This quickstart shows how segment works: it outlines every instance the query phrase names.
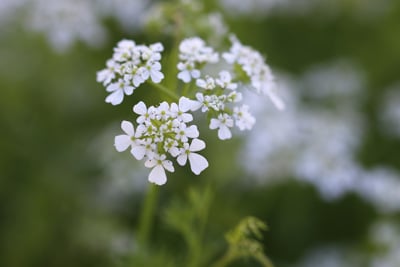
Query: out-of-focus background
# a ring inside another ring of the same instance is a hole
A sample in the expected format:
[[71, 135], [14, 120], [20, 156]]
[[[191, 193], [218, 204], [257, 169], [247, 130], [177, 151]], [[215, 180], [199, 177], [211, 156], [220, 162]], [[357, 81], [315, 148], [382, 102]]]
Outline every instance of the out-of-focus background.
[[[152, 233], [153, 248], [160, 262], [140, 266], [161, 266], [185, 249], [180, 236], [163, 222], [163, 209], [177, 199], [184, 199], [187, 189], [213, 183], [215, 195], [211, 203], [205, 241], [208, 247], [224, 247], [223, 234], [244, 216], [254, 215], [267, 222], [269, 228], [264, 237], [265, 252], [278, 267], [341, 267], [350, 266], [391, 267], [400, 266], [400, 4], [397, 0], [368, 1], [350, 0], [328, 1], [316, 0], [221, 0], [204, 2], [206, 9], [219, 11], [227, 21], [227, 27], [244, 42], [264, 54], [276, 77], [279, 91], [287, 106], [284, 112], [277, 111], [268, 100], [253, 96], [252, 109], [257, 119], [255, 129], [223, 143], [205, 127], [201, 130], [208, 139], [205, 153], [211, 165], [201, 176], [193, 176], [185, 169], [178, 169], [161, 189], [156, 223]], [[94, 266], [136, 266], [124, 260], [137, 249], [135, 230], [147, 185], [147, 172], [126, 153], [117, 153], [113, 147], [113, 137], [120, 133], [119, 122], [124, 119], [132, 119], [131, 107], [140, 100], [155, 97], [149, 90], [139, 90], [118, 108], [105, 103], [106, 92], [101, 84], [96, 83], [96, 72], [103, 68], [116, 42], [124, 38], [134, 39], [138, 44], [166, 40], [144, 26], [155, 1], [145, 0], [56, 0], [1, 0], [0, 8], [0, 266], [8, 267], [31, 266], [83, 267]], [[253, 261], [238, 261], [235, 266], [259, 266]]]

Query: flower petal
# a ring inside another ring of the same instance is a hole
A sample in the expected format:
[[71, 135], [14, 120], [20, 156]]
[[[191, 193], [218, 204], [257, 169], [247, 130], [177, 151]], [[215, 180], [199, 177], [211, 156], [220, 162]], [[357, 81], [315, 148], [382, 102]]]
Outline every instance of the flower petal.
[[185, 133], [187, 137], [192, 138], [197, 138], [199, 136], [199, 132], [196, 125], [192, 125], [187, 128], [186, 127]]
[[154, 70], [153, 69], [150, 73], [152, 81], [155, 83], [157, 83], [162, 82], [160, 81], [164, 79], [164, 74], [162, 72]]
[[193, 139], [191, 144], [189, 150], [193, 152], [203, 150], [206, 146], [205, 142], [199, 139]]
[[177, 157], [177, 161], [180, 166], [184, 166], [186, 164], [187, 160], [188, 157], [186, 153], [185, 152], [183, 153], [179, 156]]
[[105, 101], [107, 103], [111, 103], [113, 105], [117, 105], [121, 103], [122, 103], [124, 96], [123, 90], [120, 89], [113, 92], [113, 93], [108, 96], [107, 97]]
[[186, 112], [189, 110], [194, 111], [199, 109], [202, 105], [202, 103], [190, 99], [185, 97], [181, 97], [179, 100], [179, 107], [180, 111], [185, 112]]
[[158, 165], [154, 167], [150, 173], [148, 179], [151, 183], [154, 183], [158, 185], [162, 185], [166, 183], [167, 179], [166, 174], [164, 168], [160, 165]]
[[163, 163], [162, 162], [164, 168], [170, 172], [174, 172], [174, 168], [172, 162], [169, 160], [164, 160]]
[[131, 140], [130, 136], [126, 135], [119, 135], [115, 137], [114, 141], [114, 145], [117, 151], [120, 152], [124, 151], [132, 144], [132, 140]]
[[135, 145], [137, 146], [133, 146], [130, 152], [131, 152], [131, 154], [136, 158], [134, 159], [141, 160], [143, 159], [145, 154], [146, 154], [146, 147], [139, 145]]
[[121, 127], [124, 132], [128, 135], [130, 136], [134, 136], [135, 133], [133, 124], [131, 122], [127, 121], [126, 122], [125, 120], [121, 122]]
[[194, 174], [198, 175], [205, 169], [209, 166], [207, 159], [201, 155], [196, 153], [190, 153], [189, 156], [189, 161], [191, 169]]
[[133, 108], [133, 110], [136, 114], [141, 115], [142, 115], [146, 114], [147, 110], [147, 108], [144, 102], [142, 101], [140, 101], [140, 102], [136, 104]]
[[230, 139], [232, 136], [230, 129], [224, 125], [221, 125], [218, 131], [218, 135], [219, 139], [223, 140]]
[[180, 72], [179, 71], [177, 78], [178, 76], [178, 80], [179, 79], [186, 83], [190, 82], [191, 78], [189, 71], [185, 70]]

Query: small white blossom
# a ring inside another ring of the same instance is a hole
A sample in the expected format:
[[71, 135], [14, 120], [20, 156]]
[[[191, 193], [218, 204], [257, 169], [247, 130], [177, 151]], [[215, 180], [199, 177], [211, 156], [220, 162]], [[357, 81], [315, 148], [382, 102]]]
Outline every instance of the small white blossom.
[[206, 79], [198, 79], [196, 80], [196, 84], [197, 86], [202, 88], [206, 90], [211, 90], [215, 88], [216, 86], [216, 82], [212, 77], [206, 76]]
[[117, 82], [109, 84], [106, 89], [106, 91], [111, 93], [106, 99], [106, 103], [110, 103], [113, 105], [117, 105], [123, 102], [124, 95], [131, 95], [135, 88], [125, 81], [121, 79], [120, 78]]
[[152, 168], [148, 178], [149, 181], [158, 185], [162, 185], [166, 183], [167, 179], [167, 177], [165, 171], [166, 170], [170, 172], [174, 172], [174, 168], [172, 162], [169, 160], [167, 160], [165, 155], [156, 155], [154, 158], [150, 159], [145, 162], [145, 167], [150, 168]]
[[206, 46], [205, 42], [200, 38], [196, 37], [184, 39], [180, 44], [179, 49], [179, 57], [180, 61], [177, 65], [178, 70], [180, 71], [178, 74], [178, 79], [179, 79], [186, 83], [191, 82], [192, 78], [196, 79], [200, 77], [200, 71], [198, 68], [198, 64], [209, 63], [214, 63], [218, 62], [219, 58], [218, 53], [215, 53], [211, 47]]
[[235, 90], [237, 89], [237, 85], [236, 83], [232, 83], [232, 79], [231, 74], [227, 71], [221, 71], [219, 74], [219, 78], [216, 79], [216, 81], [217, 85], [224, 89]]
[[234, 116], [235, 120], [235, 123], [238, 128], [243, 131], [247, 129], [248, 130], [252, 129], [253, 126], [256, 120], [255, 119], [251, 114], [249, 111], [249, 107], [246, 105], [244, 105], [240, 107], [235, 107], [233, 112], [234, 112], [233, 118]]
[[224, 113], [218, 115], [218, 119], [212, 118], [209, 125], [210, 129], [218, 129], [218, 135], [219, 139], [224, 140], [229, 139], [233, 136], [229, 128], [233, 128], [234, 122], [233, 120], [228, 114]]
[[178, 164], [182, 166], [186, 164], [188, 158], [189, 160], [190, 166], [192, 171], [197, 175], [198, 175], [205, 169], [209, 166], [207, 159], [205, 158], [201, 155], [197, 153], [193, 153], [199, 151], [205, 148], [205, 142], [201, 140], [197, 139], [193, 139], [191, 144], [189, 147], [189, 143], [185, 143], [183, 149], [182, 147], [181, 152], [177, 159]]
[[107, 68], [97, 72], [97, 82], [99, 82], [103, 83], [104, 86], [108, 85], [115, 77], [115, 71], [120, 67], [119, 64], [114, 61], [115, 60], [109, 59], [106, 64]]

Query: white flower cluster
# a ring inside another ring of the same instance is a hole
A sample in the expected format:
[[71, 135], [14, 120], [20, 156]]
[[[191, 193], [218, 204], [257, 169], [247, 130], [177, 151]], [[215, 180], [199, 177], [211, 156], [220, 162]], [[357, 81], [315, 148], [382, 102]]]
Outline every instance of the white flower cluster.
[[199, 109], [203, 112], [208, 112], [211, 116], [209, 127], [211, 129], [218, 129], [218, 137], [222, 140], [229, 139], [233, 136], [230, 130], [235, 124], [240, 130], [250, 130], [253, 126], [255, 122], [255, 118], [250, 114], [248, 105], [232, 106], [236, 103], [240, 102], [243, 98], [241, 93], [236, 91], [238, 87], [237, 83], [232, 82], [231, 74], [227, 71], [221, 71], [218, 78], [214, 78], [207, 75], [205, 79], [197, 79], [196, 82], [197, 87], [204, 89], [200, 92], [196, 93], [196, 100], [192, 101], [195, 103], [192, 107], [192, 111]]
[[[244, 88], [249, 79], [259, 82], [259, 88], [272, 88], [272, 85], [261, 85], [262, 72], [268, 69], [268, 78], [262, 82], [269, 83], [273, 80], [269, 67], [263, 62], [262, 57], [250, 48], [245, 48], [250, 52], [246, 54], [239, 51], [241, 55], [224, 65], [230, 67], [229, 63], [240, 62], [245, 69], [249, 69], [251, 64], [254, 69], [248, 72], [245, 81], [241, 76], [227, 70], [220, 70], [216, 78], [210, 75], [202, 76], [202, 71], [210, 64], [218, 63], [221, 57], [213, 48], [206, 45], [205, 41], [198, 37], [183, 39], [179, 46], [179, 58], [177, 80], [181, 80], [181, 85], [185, 84], [180, 97], [159, 83], [163, 80], [164, 75], [161, 71], [161, 54], [163, 47], [161, 43], [156, 43], [149, 46], [141, 45], [136, 45], [134, 41], [128, 40], [120, 41], [114, 51], [112, 58], [107, 61], [107, 68], [97, 72], [97, 81], [102, 83], [110, 94], [106, 99], [107, 103], [117, 105], [121, 103], [125, 95], [131, 95], [135, 89], [151, 78], [153, 86], [172, 97], [178, 99], [180, 104], [163, 102], [157, 107], [152, 106], [147, 108], [144, 102], [139, 102], [133, 109], [139, 116], [136, 121], [138, 125], [134, 126], [131, 122], [123, 121], [121, 126], [125, 134], [116, 136], [115, 141], [116, 150], [121, 152], [131, 147], [131, 154], [138, 160], [146, 159], [145, 167], [152, 168], [149, 177], [149, 181], [161, 185], [167, 181], [165, 170], [173, 173], [174, 169], [172, 162], [168, 158], [176, 158], [178, 164], [183, 166], [189, 161], [192, 172], [198, 175], [208, 166], [207, 160], [196, 152], [205, 148], [205, 143], [199, 139], [199, 132], [196, 125], [187, 126], [193, 119], [191, 112], [199, 110], [207, 115], [209, 119], [209, 128], [218, 130], [219, 139], [224, 140], [232, 138], [231, 128], [235, 126], [242, 131], [251, 129], [256, 121], [249, 110], [249, 105], [239, 104], [243, 99], [243, 95], [239, 90]], [[236, 50], [232, 48], [230, 53], [226, 53], [225, 57], [229, 59], [235, 57], [233, 54]], [[275, 94], [273, 99], [279, 99]], [[193, 96], [192, 100], [186, 96]]]
[[136, 45], [134, 41], [130, 40], [121, 40], [118, 44], [114, 51], [113, 57], [107, 61], [107, 68], [102, 70], [97, 73], [97, 81], [102, 82], [106, 89], [111, 94], [106, 98], [106, 102], [115, 105], [122, 103], [125, 94], [127, 95], [131, 95], [135, 89], [150, 78], [155, 83], [159, 83], [165, 77], [161, 71], [161, 63], [160, 65], [161, 56], [160, 52], [164, 49], [162, 43], [156, 43], [149, 46], [141, 45]]
[[193, 120], [192, 114], [186, 113], [190, 108], [192, 104], [186, 97], [180, 97], [179, 105], [175, 103], [170, 104], [163, 102], [157, 107], [151, 106], [147, 108], [143, 101], [140, 102], [134, 106], [133, 111], [140, 116], [135, 120], [138, 124], [136, 130], [131, 122], [125, 120], [121, 124], [121, 128], [126, 134], [115, 136], [115, 146], [118, 152], [124, 151], [130, 147], [131, 154], [138, 160], [146, 159], [144, 166], [152, 169], [148, 177], [149, 181], [158, 185], [162, 185], [166, 183], [167, 179], [165, 171], [174, 172], [174, 168], [173, 163], [166, 157], [170, 156], [176, 159], [179, 165], [184, 166], [189, 161], [191, 169], [198, 176], [202, 171], [208, 167], [208, 161], [202, 156], [196, 152], [205, 148], [205, 142], [197, 138], [200, 135], [196, 125], [187, 126], [187, 123]]
[[243, 71], [247, 77], [246, 78], [250, 79], [251, 86], [255, 88], [258, 93], [262, 93], [268, 96], [277, 108], [281, 110], [284, 109], [284, 105], [280, 98], [279, 99], [274, 91], [276, 87], [272, 73], [269, 66], [266, 64], [264, 59], [261, 54], [250, 47], [242, 45], [236, 38], [231, 38], [232, 44], [229, 52], [223, 54], [224, 59], [230, 64], [233, 64]]
[[213, 48], [206, 46], [205, 42], [201, 38], [197, 37], [192, 37], [194, 38], [189, 38], [182, 41], [179, 47], [180, 52], [179, 57], [180, 61], [177, 66], [180, 72], [178, 74], [178, 79], [182, 80], [183, 82], [188, 83], [194, 78], [200, 78], [200, 72], [199, 68], [202, 64], [209, 63], [214, 63], [218, 62], [219, 58], [218, 54], [214, 52]]

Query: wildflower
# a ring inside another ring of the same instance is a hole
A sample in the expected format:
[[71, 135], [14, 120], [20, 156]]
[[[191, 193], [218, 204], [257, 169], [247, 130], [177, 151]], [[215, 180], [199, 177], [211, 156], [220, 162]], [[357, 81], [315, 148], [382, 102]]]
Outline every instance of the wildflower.
[[274, 77], [271, 71], [269, 66], [265, 63], [264, 59], [261, 54], [250, 47], [242, 45], [236, 38], [231, 38], [232, 44], [229, 52], [223, 53], [223, 57], [227, 63], [236, 65], [240, 67], [246, 76], [250, 81], [251, 86], [255, 89], [257, 93], [261, 93], [268, 96], [276, 107], [281, 110], [285, 108], [282, 100], [280, 99], [275, 90], [275, 84]]
[[213, 118], [211, 120], [209, 125], [210, 129], [218, 129], [218, 135], [219, 139], [224, 140], [229, 139], [233, 136], [229, 128], [233, 128], [234, 123], [233, 119], [228, 115], [230, 114], [223, 113], [219, 114], [217, 119]]
[[106, 103], [111, 103], [112, 105], [116, 105], [120, 104], [123, 100], [125, 94], [130, 96], [133, 92], [135, 88], [132, 86], [127, 82], [121, 79], [118, 80], [118, 81], [107, 86], [106, 90], [111, 93], [106, 99]]
[[238, 128], [243, 131], [244, 130], [250, 130], [253, 126], [255, 122], [255, 118], [253, 117], [249, 111], [249, 106], [245, 105], [244, 105], [240, 107], [235, 107], [233, 111], [234, 113], [233, 117], [235, 118], [235, 123]]
[[148, 178], [149, 181], [158, 185], [162, 185], [166, 183], [167, 179], [167, 177], [165, 171], [166, 170], [170, 172], [174, 172], [174, 168], [172, 163], [171, 161], [166, 159], [166, 155], [156, 155], [153, 159], [148, 159], [145, 163], [145, 167], [150, 168], [152, 168]]
[[205, 169], [209, 166], [208, 161], [201, 155], [195, 152], [199, 151], [205, 148], [205, 142], [201, 140], [197, 139], [193, 139], [191, 144], [185, 143], [183, 149], [182, 147], [181, 152], [177, 159], [178, 164], [182, 166], [186, 164], [188, 158], [192, 172], [198, 175]]
[[236, 83], [232, 83], [232, 79], [231, 74], [227, 71], [221, 71], [219, 74], [219, 78], [216, 79], [216, 81], [217, 85], [221, 87], [222, 89], [226, 89], [233, 90], [237, 89], [237, 85]]
[[164, 75], [161, 71], [161, 63], [160, 65], [161, 56], [160, 52], [163, 51], [163, 47], [161, 43], [156, 43], [149, 46], [141, 45], [137, 45], [133, 40], [121, 40], [114, 49], [113, 57], [107, 61], [107, 68], [102, 70], [97, 73], [97, 81], [102, 82], [108, 92], [112, 93], [106, 98], [106, 102], [115, 105], [121, 104], [125, 95], [131, 95], [134, 89], [138, 87], [145, 82], [150, 79], [155, 83], [159, 83], [164, 79]]
[[200, 77], [199, 64], [210, 63], [214, 63], [218, 62], [219, 58], [218, 53], [215, 53], [211, 47], [207, 47], [202, 39], [198, 37], [194, 37], [183, 40], [180, 44], [179, 49], [180, 54], [179, 55], [180, 62], [176, 65], [179, 71], [178, 75], [178, 79], [179, 79], [186, 83], [191, 82], [192, 78], [196, 79]]

